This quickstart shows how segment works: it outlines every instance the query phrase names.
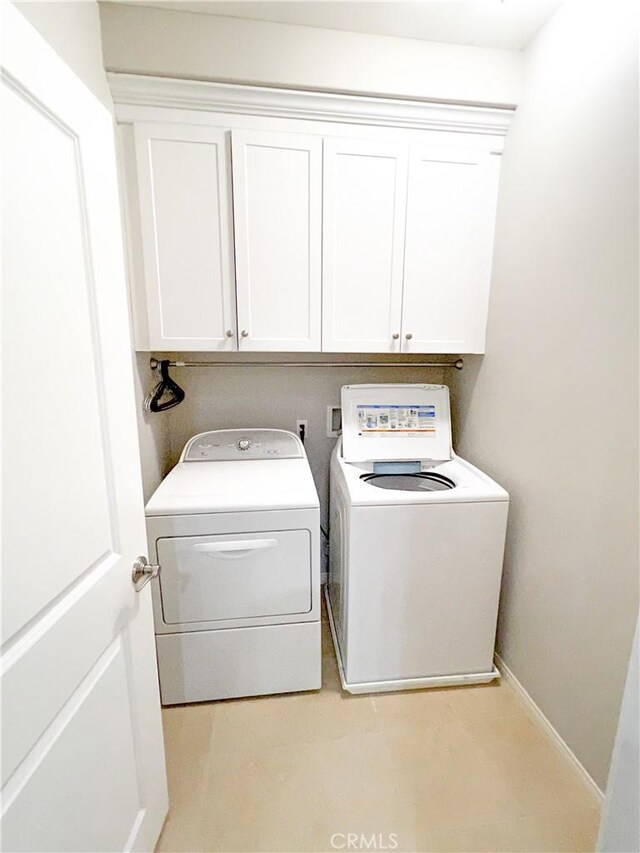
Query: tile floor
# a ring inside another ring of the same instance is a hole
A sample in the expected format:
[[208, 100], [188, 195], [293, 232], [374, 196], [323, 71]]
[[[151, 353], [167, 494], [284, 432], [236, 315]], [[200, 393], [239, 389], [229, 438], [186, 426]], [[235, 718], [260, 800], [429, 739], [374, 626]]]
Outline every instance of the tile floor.
[[171, 808], [157, 851], [328, 851], [347, 848], [347, 833], [365, 834], [359, 849], [414, 851], [516, 852], [525, 851], [593, 851], [600, 814], [592, 795], [526, 713], [513, 691], [505, 684], [353, 697], [342, 693], [327, 624], [323, 625], [323, 690], [316, 692], [173, 707], [163, 710]]

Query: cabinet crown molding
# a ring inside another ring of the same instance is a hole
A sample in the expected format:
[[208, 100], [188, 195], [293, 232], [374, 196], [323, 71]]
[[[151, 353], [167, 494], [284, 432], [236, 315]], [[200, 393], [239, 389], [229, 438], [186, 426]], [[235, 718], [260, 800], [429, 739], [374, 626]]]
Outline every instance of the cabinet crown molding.
[[108, 78], [118, 118], [123, 118], [118, 106], [136, 106], [213, 111], [220, 113], [257, 115], [308, 120], [397, 127], [504, 136], [508, 129], [515, 110], [494, 107], [468, 106], [433, 102], [274, 88], [137, 75], [110, 72]]

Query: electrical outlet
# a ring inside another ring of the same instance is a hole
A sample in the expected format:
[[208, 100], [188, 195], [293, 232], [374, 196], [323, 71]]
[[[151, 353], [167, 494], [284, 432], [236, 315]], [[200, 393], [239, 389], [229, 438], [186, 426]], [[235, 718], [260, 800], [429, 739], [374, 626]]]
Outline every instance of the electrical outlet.
[[328, 438], [337, 438], [341, 433], [342, 426], [341, 411], [341, 406], [327, 406], [326, 409], [327, 413], [326, 426], [327, 429], [326, 434]]
[[308, 437], [308, 419], [296, 419], [296, 434], [302, 441], [304, 445]]

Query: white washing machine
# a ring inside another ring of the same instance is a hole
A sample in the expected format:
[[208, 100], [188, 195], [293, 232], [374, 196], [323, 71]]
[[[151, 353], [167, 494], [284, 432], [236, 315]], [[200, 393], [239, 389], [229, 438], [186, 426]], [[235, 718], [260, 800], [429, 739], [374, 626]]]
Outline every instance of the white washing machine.
[[342, 433], [331, 459], [330, 562], [327, 602], [343, 688], [351, 693], [360, 693], [488, 682], [500, 676], [493, 662], [494, 647], [509, 498], [507, 492], [485, 474], [453, 454], [448, 387], [439, 385], [390, 384], [349, 386], [342, 388]]
[[321, 685], [320, 585], [320, 529], [319, 500], [303, 446], [295, 435], [278, 429], [217, 430], [196, 435], [186, 444], [179, 461], [146, 505], [149, 548], [161, 571], [153, 583], [153, 602], [162, 704], [195, 702], [244, 696], [319, 689]]

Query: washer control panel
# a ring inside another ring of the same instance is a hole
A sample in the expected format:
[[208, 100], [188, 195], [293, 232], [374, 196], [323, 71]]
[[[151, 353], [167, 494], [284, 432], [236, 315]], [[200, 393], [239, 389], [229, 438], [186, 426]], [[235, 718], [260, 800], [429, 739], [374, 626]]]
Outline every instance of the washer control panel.
[[301, 442], [293, 433], [283, 430], [261, 429], [249, 429], [247, 430], [217, 430], [196, 435], [187, 442], [181, 456], [181, 461], [193, 462], [198, 461], [225, 461], [303, 458], [305, 454]]

